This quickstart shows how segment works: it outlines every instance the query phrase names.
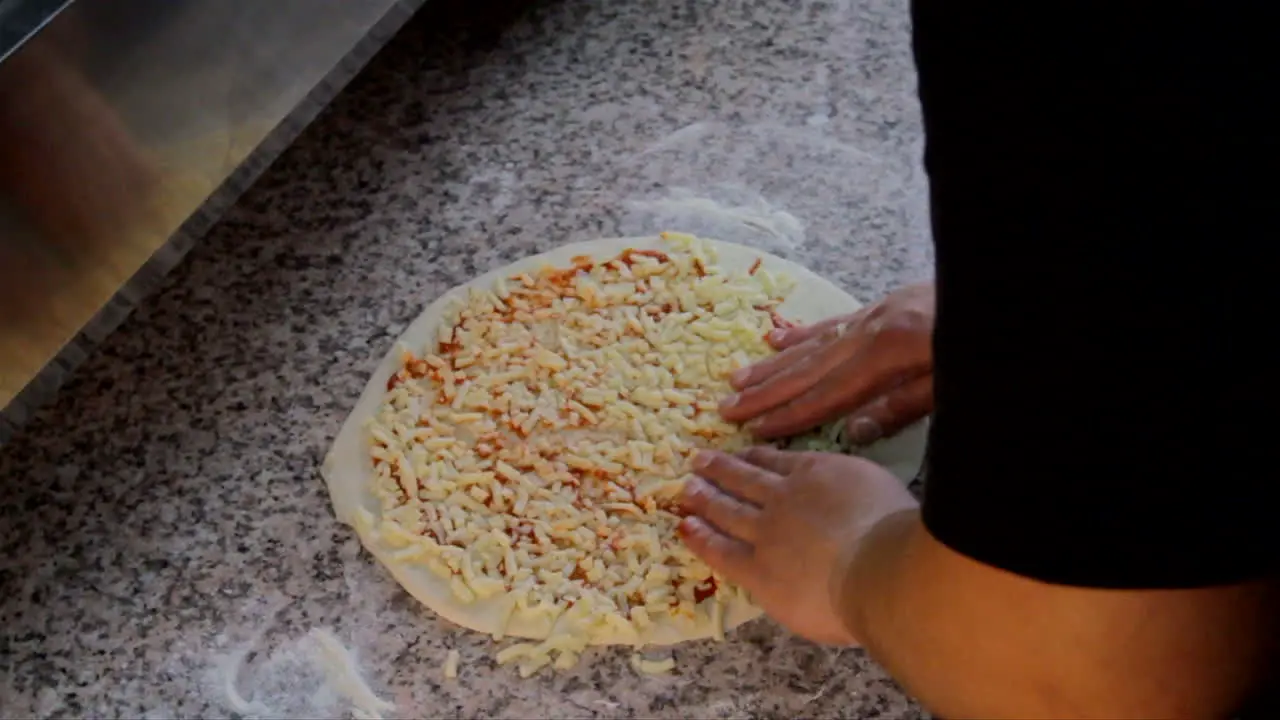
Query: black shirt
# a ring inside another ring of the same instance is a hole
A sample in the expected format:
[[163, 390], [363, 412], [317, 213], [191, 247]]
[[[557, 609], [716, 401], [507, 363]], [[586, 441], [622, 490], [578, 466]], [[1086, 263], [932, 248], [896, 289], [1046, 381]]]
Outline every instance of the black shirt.
[[1256, 578], [1276, 570], [1277, 512], [1263, 486], [1276, 485], [1275, 350], [1277, 211], [1275, 125], [1268, 109], [1277, 88], [1271, 22], [1242, 16], [1243, 4], [1161, 5], [1160, 13], [1125, 18], [1115, 4], [1101, 17], [1087, 6], [975, 5], [945, 0], [920, 0], [913, 7], [915, 48], [925, 126], [937, 263], [938, 316], [934, 342], [936, 404], [926, 475], [924, 522], [937, 539], [960, 553], [1022, 575], [1056, 583], [1115, 588], [1195, 587]]

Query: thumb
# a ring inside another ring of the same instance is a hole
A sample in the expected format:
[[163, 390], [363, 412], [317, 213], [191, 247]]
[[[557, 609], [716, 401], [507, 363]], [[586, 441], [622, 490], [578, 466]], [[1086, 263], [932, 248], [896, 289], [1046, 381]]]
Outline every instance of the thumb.
[[929, 373], [909, 381], [890, 390], [856, 410], [846, 421], [846, 428], [850, 441], [857, 446], [865, 446], [893, 435], [931, 413], [934, 405], [933, 390], [933, 375]]

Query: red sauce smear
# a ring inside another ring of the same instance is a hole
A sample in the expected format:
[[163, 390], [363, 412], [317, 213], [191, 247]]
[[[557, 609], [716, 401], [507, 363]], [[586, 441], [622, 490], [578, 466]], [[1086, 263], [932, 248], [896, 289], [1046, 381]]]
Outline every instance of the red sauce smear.
[[777, 328], [792, 328], [797, 326], [797, 324], [781, 316], [774, 308], [765, 306], [755, 306], [754, 309], [768, 313], [776, 329]]
[[586, 273], [591, 271], [595, 265], [589, 256], [581, 255], [572, 258], [573, 267], [560, 270], [553, 270], [545, 275], [546, 279], [554, 286], [563, 287], [568, 285], [572, 280], [576, 276], [580, 273]]
[[637, 256], [652, 257], [663, 263], [670, 262], [669, 255], [658, 250], [640, 249], [629, 248], [623, 251], [617, 259], [629, 266], [633, 265], [636, 261], [633, 259]]
[[706, 599], [715, 595], [718, 587], [718, 583], [714, 577], [708, 577], [703, 584], [695, 588], [694, 593], [695, 604], [701, 603]]
[[461, 349], [460, 343], [457, 340], [457, 332], [462, 326], [465, 321], [461, 319], [450, 329], [448, 341], [439, 341], [438, 346], [438, 353], [442, 358], [447, 357]]

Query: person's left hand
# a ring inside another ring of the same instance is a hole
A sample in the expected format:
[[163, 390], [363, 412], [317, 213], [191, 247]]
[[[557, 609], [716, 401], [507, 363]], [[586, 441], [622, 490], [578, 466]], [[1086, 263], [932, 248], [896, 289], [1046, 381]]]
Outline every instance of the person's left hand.
[[879, 520], [918, 504], [899, 480], [879, 465], [857, 457], [813, 452], [790, 452], [756, 446], [736, 455], [704, 450], [694, 458], [695, 477], [687, 483], [680, 501], [689, 512], [679, 529], [689, 548], [728, 580], [746, 589], [767, 614], [795, 633], [816, 642], [841, 645], [857, 644], [842, 597], [846, 573], [859, 541]]
[[936, 303], [934, 285], [927, 283], [900, 288], [872, 306], [847, 315], [834, 317], [810, 326], [774, 330], [767, 339], [780, 352], [732, 374], [729, 382], [738, 393], [727, 398], [720, 405], [721, 416], [729, 422], [742, 423], [759, 439], [772, 439], [797, 434], [845, 416], [849, 438], [860, 447], [893, 435], [933, 412], [932, 336]]

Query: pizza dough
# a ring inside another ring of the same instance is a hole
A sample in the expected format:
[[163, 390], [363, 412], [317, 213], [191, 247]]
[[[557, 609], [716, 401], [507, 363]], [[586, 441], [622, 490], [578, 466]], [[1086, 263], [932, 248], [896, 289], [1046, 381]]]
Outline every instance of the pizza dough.
[[[525, 272], [533, 274], [542, 266], [571, 267], [575, 257], [587, 256], [601, 262], [616, 258], [626, 249], [659, 250], [671, 248], [663, 238], [621, 238], [571, 244], [497, 269], [449, 292], [430, 305], [404, 332], [395, 348], [379, 364], [321, 467], [338, 519], [353, 526], [368, 549], [415, 598], [451, 622], [481, 632], [541, 640], [559, 638], [561, 654], [576, 652], [585, 644], [661, 645], [714, 636], [760, 615], [760, 611], [740, 592], [731, 595], [714, 614], [702, 612], [692, 617], [656, 618], [644, 628], [595, 628], [588, 637], [575, 632], [573, 613], [552, 614], [516, 609], [513, 594], [502, 592], [463, 603], [447, 581], [418, 562], [403, 560], [404, 540], [379, 532], [382, 504], [371, 487], [375, 469], [370, 454], [370, 436], [365, 424], [374, 417], [388, 393], [388, 382], [402, 367], [404, 349], [417, 353], [437, 340], [438, 330], [450, 309], [473, 289], [490, 290], [499, 281]], [[786, 319], [805, 324], [858, 309], [859, 303], [829, 282], [798, 265], [749, 248], [722, 242], [708, 242], [717, 254], [716, 267], [725, 272], [746, 272], [759, 263], [772, 274], [790, 276], [797, 286], [777, 310]], [[863, 453], [886, 466], [905, 481], [914, 476], [923, 457], [924, 423]], [[546, 651], [530, 645], [507, 649], [508, 659]]]

